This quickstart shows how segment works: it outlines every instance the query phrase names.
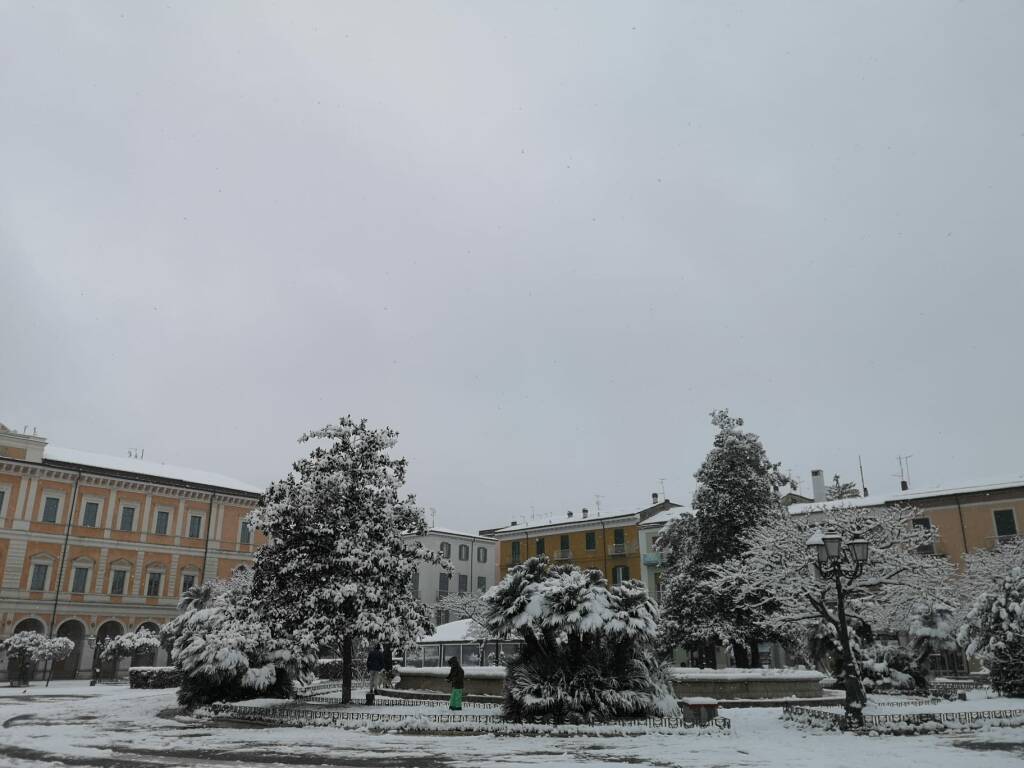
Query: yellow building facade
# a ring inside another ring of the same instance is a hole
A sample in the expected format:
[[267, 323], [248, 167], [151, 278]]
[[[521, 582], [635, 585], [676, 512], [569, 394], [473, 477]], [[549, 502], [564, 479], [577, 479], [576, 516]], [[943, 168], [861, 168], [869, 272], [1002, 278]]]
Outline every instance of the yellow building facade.
[[[249, 560], [262, 538], [242, 521], [259, 499], [260, 489], [223, 476], [127, 458], [110, 457], [49, 446], [42, 437], [14, 432], [0, 426], [0, 639], [20, 631], [32, 630], [73, 639], [76, 650], [53, 670], [56, 678], [88, 677], [93, 661], [88, 641], [146, 628], [153, 630], [176, 614], [178, 600], [187, 587], [227, 576]], [[165, 661], [162, 650], [158, 658], [137, 660], [139, 664]]]
[[659, 502], [654, 498], [651, 505], [635, 512], [625, 513], [610, 513], [592, 512], [585, 508], [578, 512], [568, 512], [563, 516], [527, 521], [513, 521], [509, 526], [481, 531], [482, 535], [490, 536], [498, 540], [498, 579], [503, 578], [511, 568], [534, 556], [545, 555], [555, 563], [572, 564], [583, 568], [600, 570], [611, 583], [642, 578], [640, 524], [655, 514], [678, 506], [667, 500]]

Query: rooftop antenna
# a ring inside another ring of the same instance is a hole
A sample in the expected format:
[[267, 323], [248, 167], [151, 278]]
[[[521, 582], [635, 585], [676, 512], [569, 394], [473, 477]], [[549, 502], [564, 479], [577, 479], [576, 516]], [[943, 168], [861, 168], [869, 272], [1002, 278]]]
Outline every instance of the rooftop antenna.
[[863, 466], [860, 454], [858, 456], [858, 460], [860, 475], [862, 490], [862, 496], [866, 498], [869, 494], [865, 484]]
[[899, 466], [899, 474], [901, 490], [905, 491], [909, 489], [910, 478], [909, 459], [914, 455], [902, 455], [897, 457]]
[[604, 497], [601, 495], [596, 493], [594, 494], [595, 504], [595, 509], [599, 512], [601, 508], [601, 499]]
[[661, 491], [661, 497], [663, 501], [666, 498], [665, 483], [666, 478], [659, 478], [659, 480]]
[[143, 447], [140, 458], [144, 460], [144, 451], [145, 449]]
[[431, 520], [431, 528], [435, 528], [436, 518], [436, 508], [430, 506]]

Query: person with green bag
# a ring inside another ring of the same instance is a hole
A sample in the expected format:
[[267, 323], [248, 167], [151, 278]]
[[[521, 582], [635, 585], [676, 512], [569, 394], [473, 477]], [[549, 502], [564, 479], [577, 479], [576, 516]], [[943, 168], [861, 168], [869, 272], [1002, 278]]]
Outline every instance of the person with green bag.
[[462, 700], [465, 677], [465, 673], [457, 657], [452, 656], [448, 661], [450, 669], [447, 679], [451, 684], [452, 688], [449, 706], [451, 710], [461, 711], [462, 707]]

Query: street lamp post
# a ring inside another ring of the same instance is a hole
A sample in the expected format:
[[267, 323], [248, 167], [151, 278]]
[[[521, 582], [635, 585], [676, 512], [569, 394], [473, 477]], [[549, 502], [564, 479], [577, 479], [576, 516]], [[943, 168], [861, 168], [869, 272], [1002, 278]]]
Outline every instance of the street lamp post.
[[825, 533], [817, 532], [806, 541], [807, 547], [814, 560], [813, 566], [822, 578], [835, 580], [838, 629], [842, 652], [846, 695], [845, 706], [847, 723], [863, 725], [863, 707], [866, 702], [866, 693], [852, 652], [846, 615], [845, 604], [846, 589], [861, 575], [869, 557], [869, 543], [858, 534], [845, 548], [840, 534], [832, 532]]

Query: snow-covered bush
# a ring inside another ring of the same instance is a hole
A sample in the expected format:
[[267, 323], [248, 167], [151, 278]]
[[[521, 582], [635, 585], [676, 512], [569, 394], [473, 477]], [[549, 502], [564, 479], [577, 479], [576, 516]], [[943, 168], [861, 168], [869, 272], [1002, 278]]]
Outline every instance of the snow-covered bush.
[[522, 653], [507, 662], [505, 689], [505, 715], [515, 721], [592, 722], [623, 716], [675, 715], [678, 711], [666, 671], [655, 656], [658, 609], [639, 582], [631, 581], [610, 588], [599, 570], [582, 570], [575, 566], [553, 566], [545, 556], [533, 558], [510, 570], [506, 578], [487, 593], [487, 621], [493, 637], [523, 639]]
[[251, 594], [251, 572], [245, 571], [213, 589], [209, 601], [182, 614], [172, 652], [172, 660], [183, 676], [178, 694], [179, 704], [190, 709], [218, 700], [233, 701], [260, 696], [283, 697], [291, 694], [294, 681], [302, 681], [313, 668], [315, 661], [312, 642], [284, 634], [275, 634], [263, 619]]
[[965, 647], [968, 655], [982, 659], [989, 667], [992, 686], [996, 692], [1007, 696], [1024, 697], [1024, 567], [1018, 566], [1011, 569], [1005, 577], [999, 580], [995, 588], [981, 594], [974, 603], [965, 623], [960, 629], [958, 640]]
[[44, 640], [33, 655], [33, 659], [38, 662], [49, 663], [49, 671], [47, 677], [47, 686], [52, 677], [56, 662], [61, 661], [69, 656], [75, 649], [74, 641], [66, 637], [52, 637]]
[[[18, 682], [23, 685], [28, 685], [37, 653], [43, 648], [47, 641], [46, 635], [33, 631], [23, 631], [10, 636], [0, 643], [0, 649], [10, 661], [14, 662]], [[10, 681], [13, 685], [14, 678]]]
[[181, 679], [181, 672], [175, 667], [133, 667], [129, 669], [129, 688], [152, 689], [157, 689], [179, 687]]

